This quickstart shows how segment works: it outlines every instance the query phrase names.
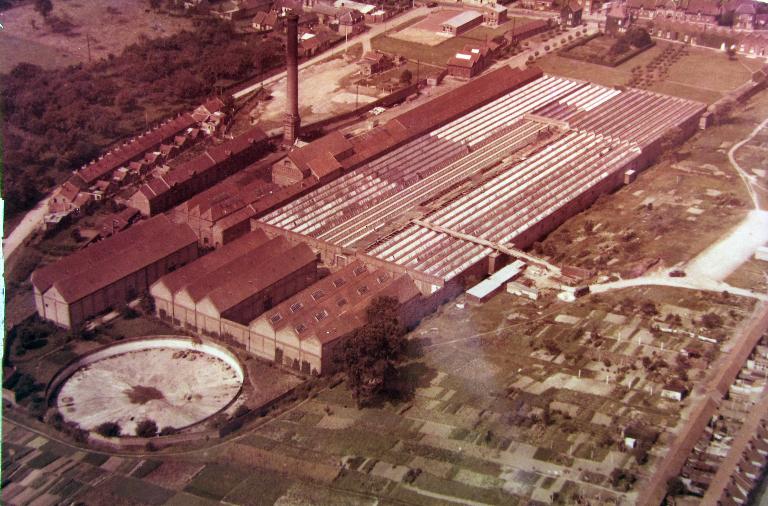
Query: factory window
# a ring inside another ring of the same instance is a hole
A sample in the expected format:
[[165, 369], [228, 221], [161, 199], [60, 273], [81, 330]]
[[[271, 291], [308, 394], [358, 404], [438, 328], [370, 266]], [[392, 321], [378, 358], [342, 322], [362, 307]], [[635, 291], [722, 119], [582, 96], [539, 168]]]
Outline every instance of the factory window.
[[338, 288], [344, 285], [346, 282], [343, 278], [339, 277], [340, 278], [335, 279], [333, 283], [336, 288]]
[[356, 276], [358, 276], [366, 272], [367, 272], [367, 270], [365, 266], [359, 266], [353, 270], [353, 274]]
[[339, 299], [337, 302], [337, 304], [340, 308], [348, 303], [347, 299], [343, 298]]
[[282, 320], [282, 316], [278, 313], [277, 313], [270, 317], [270, 321], [273, 323], [277, 323], [281, 321]]
[[300, 334], [304, 332], [306, 330], [306, 326], [302, 324], [300, 324], [295, 327], [296, 332]]
[[377, 278], [378, 283], [381, 284], [385, 282], [389, 277], [386, 273], [380, 274]]
[[325, 295], [324, 291], [322, 290], [317, 290], [312, 294], [312, 298], [316, 301], [317, 301], [324, 297]]
[[364, 285], [357, 289], [358, 294], [363, 295], [369, 291], [368, 287]]
[[295, 313], [303, 308], [303, 304], [299, 302], [295, 303], [290, 306], [290, 311], [294, 313]]
[[314, 315], [314, 318], [318, 321], [320, 321], [324, 319], [328, 316], [328, 312], [326, 310], [322, 310]]

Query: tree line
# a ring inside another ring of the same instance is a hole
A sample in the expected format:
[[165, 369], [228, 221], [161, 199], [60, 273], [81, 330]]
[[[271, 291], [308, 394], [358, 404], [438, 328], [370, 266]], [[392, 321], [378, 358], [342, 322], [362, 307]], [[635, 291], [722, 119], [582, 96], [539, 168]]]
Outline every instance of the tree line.
[[0, 97], [0, 107], [3, 112], [3, 195], [6, 202], [6, 216], [12, 216], [33, 206], [46, 190], [65, 179], [69, 173], [91, 160], [111, 143], [140, 133], [145, 127], [173, 113], [189, 109], [220, 87], [284, 64], [281, 43], [273, 39], [265, 40], [253, 34], [237, 34], [230, 23], [216, 20], [206, 20], [195, 25], [194, 31], [184, 31], [166, 38], [150, 39], [144, 37], [126, 48], [120, 56], [110, 56], [94, 63], [47, 70], [30, 63], [22, 63], [0, 78], [4, 84]]

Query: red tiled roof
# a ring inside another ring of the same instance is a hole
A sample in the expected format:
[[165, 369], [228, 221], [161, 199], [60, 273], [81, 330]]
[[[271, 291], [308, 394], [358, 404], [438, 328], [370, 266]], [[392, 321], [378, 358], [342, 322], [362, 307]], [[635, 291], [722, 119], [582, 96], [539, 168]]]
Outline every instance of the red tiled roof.
[[267, 242], [268, 238], [263, 231], [257, 230], [243, 236], [208, 254], [203, 256], [183, 267], [162, 277], [154, 285], [163, 285], [170, 293], [174, 294], [181, 289], [232, 262]]
[[394, 296], [403, 304], [421, 295], [410, 277], [403, 275], [393, 279], [393, 275], [382, 270], [372, 270], [356, 259], [349, 265], [319, 281], [279, 304], [264, 314], [265, 321], [276, 330], [292, 326], [302, 340], [314, 338], [324, 344], [345, 336], [349, 334], [366, 323], [366, 310], [372, 299], [378, 296]]
[[196, 123], [191, 114], [185, 114], [164, 123], [150, 131], [132, 139], [128, 144], [115, 147], [107, 154], [78, 171], [84, 181], [89, 184], [105, 176], [118, 168], [139, 157], [148, 150], [156, 148], [164, 141], [173, 137]]
[[288, 156], [299, 168], [304, 173], [305, 177], [309, 175], [309, 162], [314, 159], [320, 157], [330, 155], [335, 158], [347, 151], [352, 149], [352, 144], [340, 131], [335, 131], [327, 135], [291, 152]]
[[[270, 287], [282, 279], [303, 268], [317, 261], [317, 256], [304, 242], [292, 247], [276, 248], [265, 251], [244, 268], [237, 271], [236, 276], [224, 279], [223, 283], [210, 292], [206, 297], [220, 313], [224, 312], [236, 306], [255, 294]], [[249, 322], [240, 322], [245, 324]]]
[[177, 251], [197, 242], [196, 236], [188, 226], [175, 224], [162, 214], [145, 222], [140, 223], [129, 229], [77, 252], [54, 263], [40, 268], [34, 271], [31, 278], [36, 289], [44, 293], [54, 285], [66, 302], [71, 303], [114, 283]]
[[419, 135], [444, 124], [508, 92], [513, 88], [530, 82], [542, 76], [543, 72], [540, 68], [533, 66], [526, 69], [516, 69], [506, 66], [474, 80], [467, 85], [460, 87], [409, 111], [388, 122], [400, 126], [411, 136]]
[[71, 202], [73, 202], [80, 191], [80, 189], [69, 181], [67, 181], [61, 185], [58, 192], [59, 196]]
[[290, 246], [285, 236], [278, 236], [263, 243], [213, 270], [185, 285], [183, 289], [193, 301], [197, 302], [201, 300], [214, 290], [234, 279], [241, 280], [246, 279], [248, 271], [256, 266], [263, 264], [265, 258], [269, 258], [272, 252], [283, 252]]
[[245, 133], [233, 139], [227, 141], [217, 146], [212, 146], [204, 153], [176, 167], [163, 176], [153, 178], [139, 189], [144, 195], [151, 199], [167, 191], [172, 187], [187, 181], [196, 175], [202, 174], [231, 157], [241, 153], [255, 144], [267, 139], [266, 134], [258, 127], [254, 127]]

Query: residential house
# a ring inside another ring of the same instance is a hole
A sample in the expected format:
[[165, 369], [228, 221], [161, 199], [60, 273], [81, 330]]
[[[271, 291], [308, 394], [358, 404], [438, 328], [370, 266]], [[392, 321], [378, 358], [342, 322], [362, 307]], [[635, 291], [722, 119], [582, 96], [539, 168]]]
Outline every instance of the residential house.
[[367, 77], [376, 74], [386, 71], [393, 66], [392, 60], [385, 54], [378, 52], [367, 52], [358, 63], [360, 66], [362, 75]]
[[256, 31], [265, 32], [276, 30], [280, 30], [282, 27], [282, 21], [277, 11], [272, 10], [268, 12], [261, 11], [256, 14], [252, 21], [252, 26]]
[[560, 14], [561, 24], [562, 26], [573, 27], [580, 25], [582, 18], [582, 7], [578, 1], [579, 0], [569, 0], [562, 8]]
[[753, 2], [742, 2], [734, 11], [734, 15], [733, 20], [734, 24], [734, 28], [742, 30], [754, 30], [757, 13], [756, 7]]
[[494, 27], [504, 24], [508, 21], [508, 8], [499, 4], [494, 3], [486, 6], [483, 13], [484, 18], [483, 19], [484, 24]]
[[363, 14], [357, 10], [350, 9], [339, 16], [338, 23], [338, 31], [340, 35], [347, 37], [353, 36], [363, 32], [365, 29], [365, 19]]
[[617, 37], [623, 34], [627, 29], [630, 23], [630, 19], [628, 11], [624, 4], [613, 4], [607, 13], [605, 25], [605, 33]]

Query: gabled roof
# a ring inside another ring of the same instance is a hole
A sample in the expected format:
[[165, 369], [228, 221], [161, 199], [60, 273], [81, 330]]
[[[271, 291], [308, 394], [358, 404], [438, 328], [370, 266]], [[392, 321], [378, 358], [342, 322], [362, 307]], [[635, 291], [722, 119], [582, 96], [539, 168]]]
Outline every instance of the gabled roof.
[[191, 114], [185, 114], [168, 121], [153, 129], [132, 139], [128, 143], [114, 147], [102, 157], [81, 169], [78, 173], [86, 183], [90, 184], [108, 174], [119, 167], [140, 156], [148, 150], [154, 148], [164, 141], [171, 138], [196, 123]]
[[[253, 261], [237, 271], [235, 276], [227, 278], [215, 288], [209, 292], [205, 298], [218, 310], [219, 314], [226, 312], [256, 294], [270, 287], [282, 279], [307, 266], [317, 261], [317, 256], [304, 242], [292, 247], [288, 246], [266, 250]], [[199, 304], [205, 304], [202, 300]]]
[[202, 278], [262, 245], [268, 241], [266, 234], [260, 230], [256, 230], [241, 237], [227, 244], [175, 271], [165, 275], [152, 285], [151, 292], [162, 285], [172, 296], [181, 289]]
[[36, 289], [43, 293], [53, 287], [59, 292], [66, 302], [72, 303], [113, 283], [185, 247], [197, 243], [197, 238], [188, 225], [173, 224], [165, 215], [159, 215], [149, 220], [139, 223], [127, 230], [70, 255], [52, 264], [39, 268], [33, 272], [31, 279]]
[[61, 185], [58, 190], [58, 196], [67, 200], [73, 202], [80, 191], [80, 189], [69, 181], [67, 181]]
[[309, 163], [313, 160], [330, 156], [338, 160], [341, 155], [348, 151], [354, 149], [352, 144], [340, 131], [335, 131], [302, 147], [291, 151], [288, 156], [304, 174], [306, 178], [311, 172]]

